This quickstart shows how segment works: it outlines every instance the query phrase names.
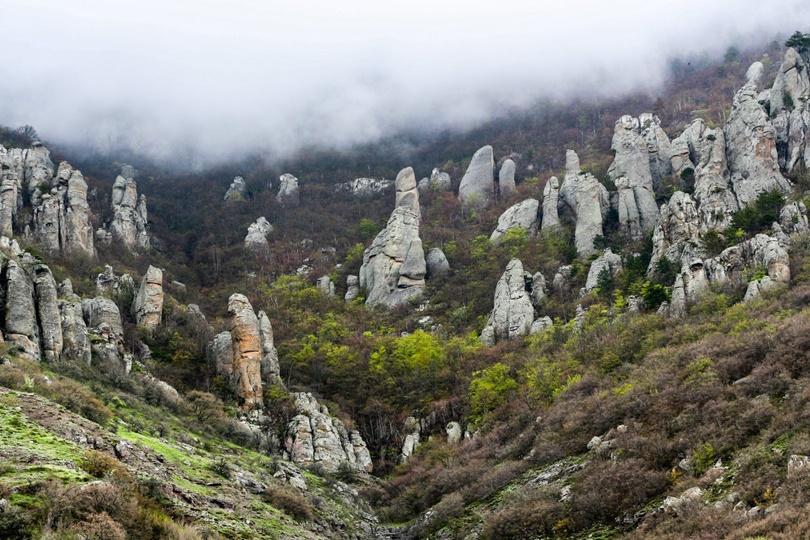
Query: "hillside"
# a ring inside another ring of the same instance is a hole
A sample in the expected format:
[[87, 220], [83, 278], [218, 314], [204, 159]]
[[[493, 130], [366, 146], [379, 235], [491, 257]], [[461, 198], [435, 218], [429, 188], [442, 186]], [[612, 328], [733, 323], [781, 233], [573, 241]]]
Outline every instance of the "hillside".
[[507, 114], [467, 133], [405, 133], [346, 153], [312, 148], [282, 162], [266, 163], [259, 156], [200, 173], [165, 172], [132, 154], [126, 164], [91, 158], [75, 159], [39, 141], [31, 128], [0, 132], [0, 318], [3, 334], [0, 369], [0, 538], [799, 538], [807, 528], [810, 445], [805, 357], [810, 297], [810, 227], [806, 200], [810, 101], [808, 36], [797, 32], [787, 44], [671, 63], [671, 80], [658, 96], [634, 95], [602, 101], [546, 102]]

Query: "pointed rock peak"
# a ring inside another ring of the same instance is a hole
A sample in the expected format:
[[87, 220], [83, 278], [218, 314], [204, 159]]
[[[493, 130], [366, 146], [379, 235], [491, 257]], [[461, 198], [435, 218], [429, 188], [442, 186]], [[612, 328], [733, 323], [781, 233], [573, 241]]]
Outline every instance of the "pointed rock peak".
[[124, 164], [122, 167], [120, 175], [124, 178], [128, 180], [136, 180], [138, 175], [137, 170], [133, 166]]
[[639, 120], [635, 118], [630, 115], [624, 115], [618, 119], [614, 127], [614, 131], [639, 131]]
[[416, 178], [412, 167], [407, 167], [399, 172], [395, 181], [396, 190], [395, 207], [406, 206], [413, 210], [421, 219], [421, 211], [419, 201], [419, 194], [417, 188]]
[[502, 197], [506, 197], [516, 190], [515, 180], [516, 166], [512, 159], [506, 159], [501, 166], [499, 173], [498, 180], [500, 194]]

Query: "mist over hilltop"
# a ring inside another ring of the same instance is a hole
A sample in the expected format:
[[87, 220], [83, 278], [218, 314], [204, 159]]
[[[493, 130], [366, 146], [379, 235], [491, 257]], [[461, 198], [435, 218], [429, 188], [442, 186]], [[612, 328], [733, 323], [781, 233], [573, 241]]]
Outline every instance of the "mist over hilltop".
[[516, 0], [487, 5], [417, 1], [399, 7], [358, 1], [336, 4], [320, 0], [291, 4], [267, 4], [242, 0], [226, 4], [175, 2], [168, 5], [150, 0], [127, 6], [92, 0], [78, 7], [51, 0], [35, 3], [11, 0], [1, 10], [10, 24], [0, 36], [4, 54], [0, 60], [0, 125], [34, 125], [42, 137], [60, 145], [106, 153], [126, 149], [163, 161], [203, 166], [255, 152], [280, 158], [307, 146], [343, 148], [376, 140], [401, 130], [468, 129], [507, 108], [525, 106], [537, 99], [613, 95], [635, 90], [655, 91], [667, 74], [667, 59], [703, 53], [720, 55], [729, 45], [744, 46], [765, 36], [786, 36], [796, 28], [784, 28], [784, 21], [810, 21], [810, 6], [797, 0], [787, 0], [776, 9], [764, 2], [722, 0], [709, 5], [692, 0], [679, 4], [676, 14], [669, 3], [632, 0], [599, 5], [579, 0], [557, 5]]

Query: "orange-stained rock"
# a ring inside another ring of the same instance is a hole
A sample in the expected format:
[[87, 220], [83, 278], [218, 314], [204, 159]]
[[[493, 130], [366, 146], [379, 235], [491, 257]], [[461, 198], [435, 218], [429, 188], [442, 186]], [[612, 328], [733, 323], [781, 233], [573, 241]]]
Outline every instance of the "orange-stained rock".
[[240, 294], [234, 294], [229, 298], [228, 311], [232, 318], [230, 327], [234, 358], [233, 362], [234, 382], [238, 399], [243, 410], [249, 410], [263, 407], [263, 396], [261, 376], [261, 363], [263, 351], [258, 318], [247, 298]]

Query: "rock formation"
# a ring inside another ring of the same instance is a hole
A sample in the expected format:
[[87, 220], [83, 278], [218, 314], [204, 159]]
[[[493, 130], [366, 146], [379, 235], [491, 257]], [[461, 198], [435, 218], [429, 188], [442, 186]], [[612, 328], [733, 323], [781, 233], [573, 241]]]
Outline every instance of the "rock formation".
[[405, 436], [402, 447], [400, 457], [400, 462], [405, 463], [411, 457], [420, 445], [421, 421], [413, 417], [408, 417], [405, 422], [403, 429]]
[[2, 281], [5, 287], [5, 338], [10, 344], [18, 349], [18, 354], [27, 359], [35, 361], [40, 361], [40, 334], [38, 325], [33, 283], [21, 265], [14, 260], [3, 260]]
[[290, 208], [299, 206], [300, 202], [298, 179], [294, 176], [290, 174], [283, 174], [280, 178], [280, 188], [276, 198], [280, 206]]
[[538, 332], [553, 327], [553, 322], [551, 318], [546, 316], [536, 319], [531, 325], [529, 333], [533, 334]]
[[224, 201], [231, 202], [242, 202], [251, 198], [250, 193], [243, 178], [240, 176], [236, 176], [230, 185], [224, 196]]
[[323, 294], [330, 297], [335, 296], [335, 286], [331, 279], [328, 275], [320, 277], [316, 282], [316, 288]]
[[639, 124], [641, 131], [641, 136], [647, 145], [653, 189], [658, 189], [662, 179], [672, 171], [671, 162], [671, 144], [669, 138], [661, 127], [659, 118], [651, 113], [642, 113], [639, 117]]
[[765, 69], [760, 62], [755, 62], [748, 70], [746, 83], [734, 97], [732, 108], [724, 128], [726, 147], [730, 177], [739, 205], [744, 206], [764, 192], [775, 190], [784, 193], [790, 192], [792, 185], [780, 172], [776, 141], [776, 132], [767, 112], [758, 99], [758, 88]]
[[516, 165], [512, 159], [506, 159], [503, 163], [499, 171], [498, 180], [499, 195], [504, 198], [510, 195], [516, 190], [515, 179]]
[[560, 206], [576, 217], [575, 240], [578, 257], [586, 257], [595, 250], [593, 242], [597, 236], [603, 235], [603, 220], [609, 208], [609, 197], [606, 188], [589, 173], [582, 173], [578, 156], [573, 150], [566, 150], [566, 173], [559, 191]]
[[429, 250], [426, 256], [426, 265], [427, 277], [431, 278], [434, 277], [443, 276], [449, 273], [450, 269], [449, 263], [443, 251], [439, 247], [434, 247]]
[[262, 350], [261, 369], [262, 380], [268, 384], [276, 384], [283, 385], [280, 374], [280, 369], [277, 350], [274, 346], [274, 336], [271, 322], [264, 311], [260, 311], [257, 316]]
[[259, 409], [263, 407], [263, 394], [261, 373], [262, 351], [262, 343], [258, 319], [251, 305], [246, 297], [240, 294], [234, 294], [229, 298], [228, 311], [231, 317], [230, 330], [233, 349], [233, 381], [239, 403], [243, 410]]
[[136, 173], [132, 167], [125, 165], [122, 169], [121, 173], [115, 180], [112, 191], [112, 201], [113, 217], [109, 227], [112, 238], [117, 239], [130, 249], [139, 248], [149, 247], [149, 238], [147, 232], [147, 224], [148, 220], [145, 195], [138, 196], [135, 178]]
[[520, 260], [512, 259], [508, 264], [504, 273], [497, 284], [494, 297], [494, 306], [487, 325], [481, 333], [480, 340], [487, 345], [493, 345], [497, 342], [528, 334], [534, 319], [534, 310], [529, 293], [526, 289], [523, 266]]
[[392, 186], [393, 182], [385, 179], [363, 178], [357, 178], [355, 180], [337, 185], [335, 189], [338, 193], [347, 193], [354, 197], [361, 199], [368, 199], [379, 193], [383, 192]]
[[[615, 125], [612, 147], [616, 152], [614, 161], [608, 170], [608, 174], [614, 181], [619, 189], [619, 220], [625, 230], [635, 239], [639, 239], [645, 233], [653, 229], [658, 215], [658, 208], [655, 200], [650, 162], [651, 158], [647, 143], [641, 135], [641, 127], [639, 119], [626, 115], [618, 120]], [[648, 116], [646, 120], [648, 127], [654, 124], [653, 120]]]
[[232, 337], [230, 331], [225, 331], [216, 335], [206, 348], [206, 356], [210, 364], [214, 366], [218, 375], [222, 376], [227, 383], [233, 385], [234, 365], [234, 353]]
[[394, 210], [385, 229], [378, 234], [369, 248], [365, 250], [359, 277], [360, 287], [367, 291], [366, 303], [371, 306], [385, 306], [390, 308], [405, 304], [408, 300], [421, 296], [424, 292], [426, 268], [424, 253], [419, 233], [419, 217], [409, 206], [400, 206]]
[[540, 204], [538, 200], [530, 198], [514, 205], [508, 209], [499, 217], [497, 226], [490, 237], [490, 241], [495, 242], [499, 242], [509, 229], [520, 228], [527, 231], [529, 237], [533, 236], [537, 233], [538, 227], [538, 212]]
[[274, 229], [264, 216], [260, 217], [248, 227], [248, 231], [244, 241], [245, 248], [256, 253], [266, 252], [269, 247], [267, 237]]
[[434, 168], [431, 174], [430, 178], [424, 178], [419, 181], [418, 188], [421, 191], [429, 190], [436, 191], [450, 191], [452, 186], [451, 179], [448, 173], [442, 172], [437, 168]]
[[598, 286], [599, 275], [604, 271], [608, 271], [613, 278], [623, 267], [622, 259], [620, 255], [612, 253], [611, 249], [607, 248], [601, 256], [594, 260], [590, 267], [586, 282], [585, 289], [586, 293], [592, 291]]
[[73, 293], [71, 280], [65, 280], [59, 287], [59, 296], [65, 299], [58, 301], [63, 340], [62, 359], [67, 360], [78, 360], [89, 366], [91, 362], [91, 347], [87, 327], [84, 320], [81, 299]]
[[163, 273], [161, 269], [154, 267], [150, 265], [143, 278], [132, 305], [132, 314], [137, 324], [146, 328], [149, 332], [153, 332], [161, 322], [164, 298], [163, 283]]
[[298, 414], [289, 423], [284, 446], [291, 461], [298, 463], [318, 463], [330, 472], [335, 472], [343, 462], [353, 469], [368, 472], [372, 471], [372, 462], [365, 442], [357, 431], [349, 431], [340, 420], [331, 416], [326, 406], [322, 405], [309, 393], [296, 392], [292, 394], [296, 409]]
[[416, 178], [413, 170], [410, 166], [399, 172], [395, 181], [396, 193], [395, 207], [405, 206], [411, 209], [421, 220], [421, 211], [419, 203], [419, 194], [417, 189]]
[[50, 363], [54, 363], [60, 359], [63, 349], [63, 336], [57, 286], [50, 269], [45, 264], [38, 264], [33, 267], [34, 279], [34, 289], [37, 319], [40, 325], [40, 334], [43, 358]]
[[488, 205], [492, 199], [494, 194], [494, 163], [493, 150], [491, 146], [487, 145], [478, 150], [473, 156], [469, 166], [463, 177], [459, 186], [459, 199], [463, 204], [483, 207]]
[[810, 130], [810, 77], [806, 60], [795, 48], [788, 48], [770, 93], [770, 113], [776, 133], [776, 140], [779, 164], [783, 170], [789, 173], [796, 171], [799, 164], [810, 169], [810, 152], [807, 144], [808, 130]]
[[347, 291], [344, 296], [344, 300], [347, 302], [350, 302], [359, 296], [360, 292], [359, 283], [359, 277], [355, 275], [348, 275], [347, 278]]
[[[6, 149], [0, 146], [0, 234], [7, 236], [24, 233], [29, 229], [34, 238], [43, 244], [44, 250], [55, 253], [83, 253], [91, 256], [95, 255], [90, 211], [87, 202], [87, 186], [81, 173], [65, 162], [61, 162], [55, 175], [49, 151], [39, 143], [35, 143], [31, 149]], [[25, 206], [31, 206], [31, 221], [20, 225], [25, 229], [15, 230], [15, 222], [19, 211]]]
[[552, 176], [547, 182], [544, 188], [543, 195], [543, 201], [542, 205], [543, 211], [541, 229], [543, 231], [548, 231], [560, 227], [560, 222], [558, 213], [558, 209], [560, 194], [560, 183], [557, 177]]
[[687, 193], [679, 191], [674, 193], [669, 202], [661, 206], [659, 219], [653, 234], [653, 252], [648, 272], [654, 271], [657, 267], [659, 261], [664, 257], [680, 266], [693, 258], [697, 253], [700, 230], [698, 213], [695, 203]]

